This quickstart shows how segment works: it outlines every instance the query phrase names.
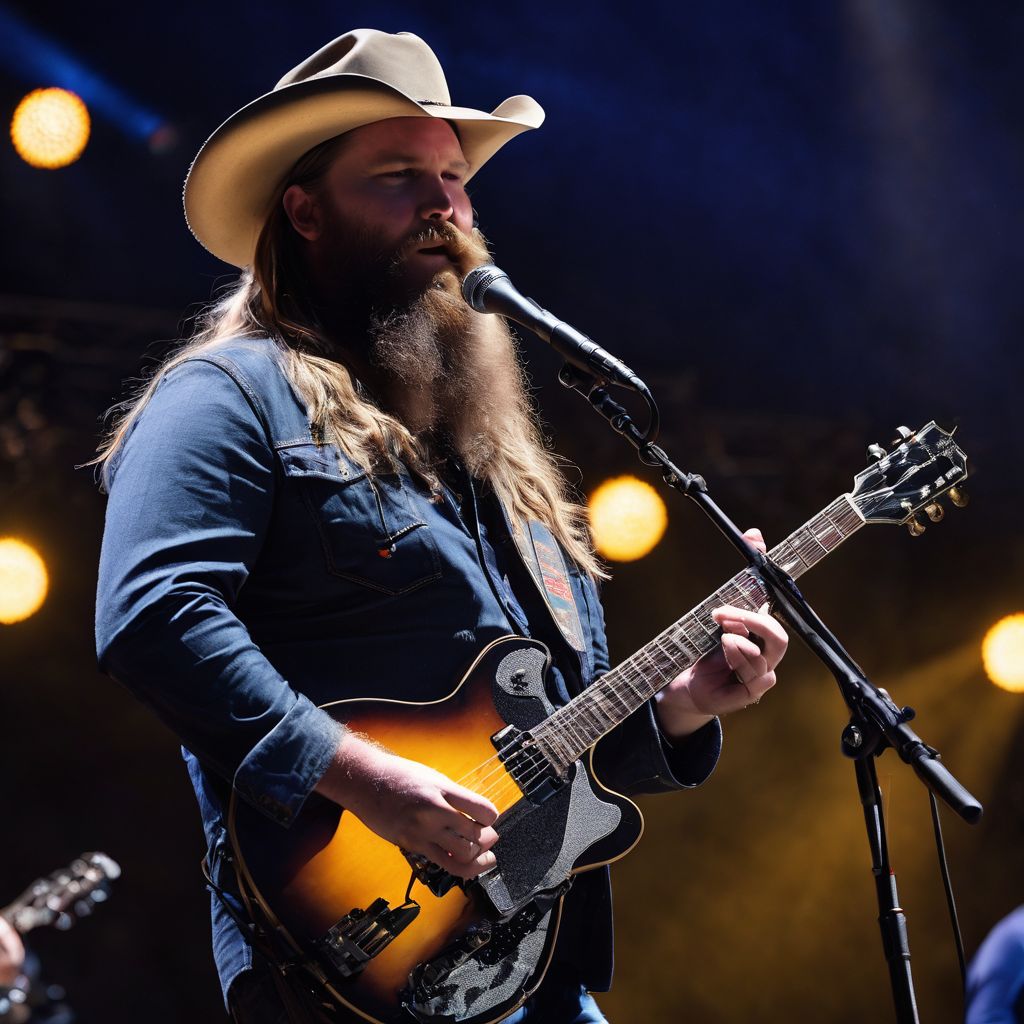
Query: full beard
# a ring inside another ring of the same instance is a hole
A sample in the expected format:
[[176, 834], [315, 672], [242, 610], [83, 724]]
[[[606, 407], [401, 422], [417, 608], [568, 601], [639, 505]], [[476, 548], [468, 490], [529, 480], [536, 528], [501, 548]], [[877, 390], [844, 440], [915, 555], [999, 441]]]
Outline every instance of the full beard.
[[[511, 436], [529, 432], [532, 420], [526, 382], [511, 333], [502, 318], [475, 312], [462, 298], [461, 283], [468, 271], [490, 260], [486, 242], [478, 230], [467, 236], [446, 221], [411, 237], [392, 258], [374, 285], [362, 294], [370, 301], [362, 334], [366, 347], [364, 353], [372, 372], [371, 386], [379, 406], [400, 420], [417, 439], [428, 458], [451, 446], [471, 473], [485, 478], [488, 464]], [[414, 295], [402, 294], [405, 263], [414, 253], [431, 246], [443, 246], [451, 265], [435, 274], [427, 286]]]

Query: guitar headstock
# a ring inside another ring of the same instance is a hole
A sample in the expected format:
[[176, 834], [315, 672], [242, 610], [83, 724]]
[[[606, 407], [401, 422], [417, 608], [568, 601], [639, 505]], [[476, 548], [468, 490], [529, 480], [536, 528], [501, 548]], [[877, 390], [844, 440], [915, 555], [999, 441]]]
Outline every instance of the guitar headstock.
[[867, 523], [884, 523], [907, 524], [913, 537], [924, 533], [925, 525], [915, 517], [922, 509], [932, 522], [940, 521], [945, 513], [937, 498], [947, 493], [955, 506], [962, 507], [967, 504], [967, 495], [961, 485], [967, 476], [967, 457], [953, 440], [952, 435], [932, 421], [916, 432], [902, 426], [891, 451], [887, 453], [877, 444], [868, 449], [869, 459], [876, 460], [854, 478], [854, 489], [849, 497]]
[[119, 865], [104, 853], [92, 852], [83, 854], [66, 867], [34, 882], [11, 904], [2, 911], [3, 916], [20, 932], [24, 933], [36, 927], [50, 925], [62, 930], [69, 929], [78, 917], [88, 916], [95, 906], [109, 898], [110, 884], [122, 874]]

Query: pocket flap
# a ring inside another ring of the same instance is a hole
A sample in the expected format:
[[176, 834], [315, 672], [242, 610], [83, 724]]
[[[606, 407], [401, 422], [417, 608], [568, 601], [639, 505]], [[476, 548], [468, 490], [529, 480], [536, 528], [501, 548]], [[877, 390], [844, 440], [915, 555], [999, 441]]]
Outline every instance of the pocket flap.
[[278, 453], [284, 474], [290, 477], [312, 477], [330, 480], [340, 483], [350, 483], [365, 477], [366, 473], [335, 445], [316, 445], [312, 443], [303, 443], [279, 448]]

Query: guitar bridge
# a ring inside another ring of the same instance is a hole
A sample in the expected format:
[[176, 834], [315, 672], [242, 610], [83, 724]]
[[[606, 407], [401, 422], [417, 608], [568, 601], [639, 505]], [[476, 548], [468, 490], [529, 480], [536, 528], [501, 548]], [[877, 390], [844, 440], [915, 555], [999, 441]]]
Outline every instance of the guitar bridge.
[[350, 977], [358, 973], [415, 919], [421, 907], [413, 901], [390, 910], [387, 900], [379, 897], [365, 910], [358, 908], [354, 909], [329, 930], [326, 935], [316, 943], [317, 952], [327, 963], [345, 977]]

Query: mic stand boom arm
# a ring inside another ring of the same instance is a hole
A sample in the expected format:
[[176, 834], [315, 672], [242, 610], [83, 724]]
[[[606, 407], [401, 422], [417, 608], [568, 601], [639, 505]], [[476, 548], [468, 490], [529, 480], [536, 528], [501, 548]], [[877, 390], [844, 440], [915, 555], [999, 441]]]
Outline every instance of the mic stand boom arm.
[[[925, 785], [968, 823], [976, 823], [982, 815], [982, 805], [944, 768], [937, 750], [927, 745], [905, 724], [915, 716], [912, 708], [898, 708], [885, 691], [873, 685], [843, 646], [807, 603], [790, 575], [751, 545], [710, 496], [703, 476], [682, 472], [653, 441], [652, 432], [638, 431], [627, 410], [610, 396], [607, 381], [566, 362], [559, 374], [561, 384], [580, 393], [614, 430], [635, 447], [643, 464], [660, 468], [666, 484], [693, 500], [745, 559], [764, 586], [773, 613], [812, 650], [834, 676], [852, 717], [840, 740], [843, 753], [853, 759], [871, 852], [883, 947], [899, 1024], [915, 1024], [919, 1020], [914, 992], [905, 914], [899, 905], [894, 874], [889, 863], [883, 813], [874, 760], [889, 745], [912, 768]], [[645, 399], [653, 403], [649, 390], [644, 388]], [[652, 423], [658, 420], [652, 409]]]

